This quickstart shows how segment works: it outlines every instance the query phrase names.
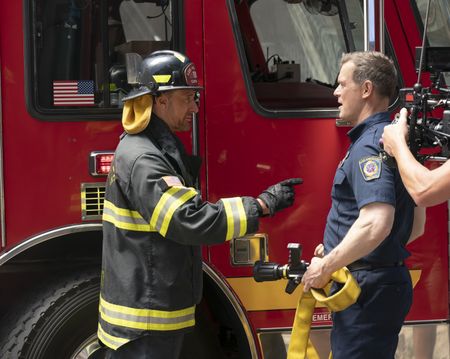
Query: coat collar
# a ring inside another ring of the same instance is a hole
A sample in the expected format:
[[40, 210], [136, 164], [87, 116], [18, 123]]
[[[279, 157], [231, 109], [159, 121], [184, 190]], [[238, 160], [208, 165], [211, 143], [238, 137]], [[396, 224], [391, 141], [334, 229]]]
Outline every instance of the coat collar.
[[198, 176], [201, 164], [201, 159], [197, 156], [192, 156], [187, 154], [183, 144], [177, 136], [173, 134], [167, 124], [153, 113], [152, 117], [148, 126], [145, 131], [146, 135], [150, 138], [161, 151], [164, 156], [169, 157], [170, 162], [176, 164], [181, 173], [180, 173], [187, 183], [188, 186], [193, 186]]
[[347, 133], [352, 143], [353, 143], [365, 132], [374, 125], [385, 122], [389, 122], [389, 112], [380, 112], [375, 114], [374, 114], [365, 119], [365, 120], [354, 127]]

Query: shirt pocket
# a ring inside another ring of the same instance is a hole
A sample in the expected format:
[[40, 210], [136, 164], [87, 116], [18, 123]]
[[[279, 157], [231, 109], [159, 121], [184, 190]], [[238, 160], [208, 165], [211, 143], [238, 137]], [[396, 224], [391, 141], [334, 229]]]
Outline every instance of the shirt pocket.
[[344, 171], [343, 170], [339, 168], [336, 172], [333, 182], [332, 191], [332, 196], [335, 197], [342, 187], [342, 186], [346, 179], [346, 175]]

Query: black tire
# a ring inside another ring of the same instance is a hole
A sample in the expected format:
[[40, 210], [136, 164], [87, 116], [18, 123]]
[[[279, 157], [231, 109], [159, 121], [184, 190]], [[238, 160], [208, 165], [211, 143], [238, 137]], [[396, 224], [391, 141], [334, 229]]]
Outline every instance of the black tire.
[[42, 289], [28, 295], [28, 303], [16, 307], [17, 314], [13, 314], [2, 323], [3, 330], [5, 322], [11, 327], [5, 335], [0, 336], [0, 359], [54, 359], [86, 358], [86, 355], [75, 356], [83, 343], [96, 334], [98, 317], [98, 309], [100, 276], [96, 270], [72, 275], [63, 276], [52, 282]]

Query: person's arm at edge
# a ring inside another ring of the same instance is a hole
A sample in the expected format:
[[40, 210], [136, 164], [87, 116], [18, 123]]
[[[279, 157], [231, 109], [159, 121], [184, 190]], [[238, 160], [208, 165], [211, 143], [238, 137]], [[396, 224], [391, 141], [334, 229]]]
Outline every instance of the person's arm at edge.
[[414, 218], [413, 225], [410, 237], [408, 240], [407, 244], [411, 243], [412, 242], [424, 234], [425, 229], [426, 215], [426, 208], [424, 207], [415, 207], [414, 212]]
[[392, 229], [395, 210], [393, 206], [385, 203], [376, 202], [364, 206], [361, 210], [358, 218], [351, 227], [347, 234], [339, 245], [333, 249], [330, 253], [321, 258], [316, 257], [312, 258], [311, 263], [307, 271], [303, 277], [304, 291], [308, 291], [311, 287], [320, 288], [324, 287], [329, 281], [332, 273], [370, 253], [388, 236]]
[[407, 190], [417, 205], [421, 207], [426, 207], [436, 205], [442, 202], [450, 197], [450, 161], [445, 162], [441, 167], [431, 170], [422, 165], [415, 159], [407, 145], [404, 132], [401, 128], [406, 128], [407, 109], [402, 109], [400, 113], [400, 117], [397, 124], [386, 126], [383, 136], [383, 142], [385, 150], [391, 155], [395, 157], [402, 180]]

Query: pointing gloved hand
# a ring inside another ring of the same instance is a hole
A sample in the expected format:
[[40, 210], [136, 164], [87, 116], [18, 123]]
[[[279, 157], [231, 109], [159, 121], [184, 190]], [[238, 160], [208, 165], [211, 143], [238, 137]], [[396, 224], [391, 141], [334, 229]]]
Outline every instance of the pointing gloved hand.
[[292, 205], [294, 201], [294, 190], [293, 186], [300, 184], [304, 181], [300, 178], [292, 178], [280, 182], [276, 184], [271, 186], [261, 193], [258, 197], [258, 199], [262, 200], [266, 205], [269, 211], [270, 216], [274, 216], [275, 212], [288, 207]]

